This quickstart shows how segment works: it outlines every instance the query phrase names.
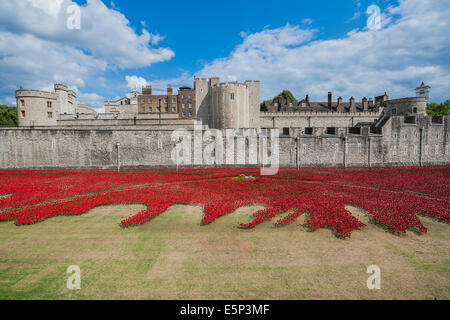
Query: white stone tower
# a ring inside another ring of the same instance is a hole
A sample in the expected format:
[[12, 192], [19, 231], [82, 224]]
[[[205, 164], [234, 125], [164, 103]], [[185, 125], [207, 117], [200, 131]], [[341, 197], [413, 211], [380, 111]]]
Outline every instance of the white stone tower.
[[420, 86], [416, 88], [415, 89], [416, 97], [423, 97], [427, 100], [429, 100], [429, 96], [430, 86], [426, 86], [423, 81]]

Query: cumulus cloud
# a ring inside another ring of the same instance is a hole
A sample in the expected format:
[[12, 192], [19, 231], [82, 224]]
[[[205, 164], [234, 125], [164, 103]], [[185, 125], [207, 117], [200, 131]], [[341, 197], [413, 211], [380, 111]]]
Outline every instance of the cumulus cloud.
[[193, 78], [189, 72], [183, 71], [180, 76], [166, 79], [147, 80], [144, 78], [136, 75], [126, 76], [125, 79], [127, 88], [133, 91], [140, 91], [142, 87], [147, 85], [151, 85], [153, 93], [157, 94], [159, 93], [164, 94], [169, 84], [174, 88], [182, 86], [193, 86]]
[[0, 95], [5, 96], [21, 86], [32, 88], [46, 87], [57, 81], [81, 88], [85, 86], [87, 79], [94, 79], [109, 69], [122, 69], [147, 67], [155, 63], [169, 60], [175, 55], [171, 48], [155, 47], [165, 37], [150, 32], [143, 28], [140, 34], [130, 26], [130, 22], [120, 11], [106, 7], [101, 0], [87, 0], [86, 4], [80, 6], [81, 29], [71, 29], [67, 28], [67, 20], [73, 13], [67, 9], [76, 3], [69, 0], [1, 0], [0, 5], [0, 72], [2, 76], [0, 80]]
[[83, 103], [89, 106], [94, 108], [98, 112], [103, 112], [103, 104], [105, 100], [106, 99], [102, 96], [101, 96], [96, 93], [78, 93], [77, 96], [78, 103]]
[[261, 97], [265, 99], [273, 96], [283, 89], [289, 89], [300, 98], [309, 93], [314, 100], [326, 101], [327, 92], [331, 90], [336, 96], [340, 95], [347, 99], [351, 96], [359, 98], [381, 94], [386, 90], [392, 98], [414, 95], [413, 89], [422, 81], [431, 86], [431, 99], [439, 101], [447, 98], [450, 91], [450, 38], [449, 29], [450, 7], [443, 1], [401, 0], [398, 6], [390, 7], [382, 14], [383, 27], [379, 30], [355, 30], [340, 38], [314, 41], [315, 30], [288, 24], [281, 28], [267, 29], [251, 34], [246, 34], [242, 42], [227, 57], [214, 60], [206, 65], [196, 74], [201, 77], [218, 76], [225, 80], [232, 78], [240, 80], [253, 79], [261, 79]]
[[143, 77], [135, 76], [137, 75], [133, 75], [131, 76], [126, 76], [125, 79], [127, 83], [127, 88], [128, 88], [133, 91], [138, 91], [143, 87], [149, 84], [147, 80], [146, 81]]

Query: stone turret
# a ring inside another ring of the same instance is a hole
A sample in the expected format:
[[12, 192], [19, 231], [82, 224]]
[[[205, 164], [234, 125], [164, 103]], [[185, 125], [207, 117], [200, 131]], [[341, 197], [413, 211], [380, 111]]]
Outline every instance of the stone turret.
[[426, 86], [423, 81], [420, 86], [416, 88], [415, 89], [416, 97], [424, 97], [427, 101], [429, 98], [429, 96], [430, 86]]

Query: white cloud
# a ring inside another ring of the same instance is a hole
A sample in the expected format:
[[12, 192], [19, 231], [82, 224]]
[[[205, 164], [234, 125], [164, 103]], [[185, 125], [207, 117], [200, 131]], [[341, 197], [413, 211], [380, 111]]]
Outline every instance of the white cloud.
[[160, 94], [165, 94], [169, 84], [176, 90], [177, 87], [184, 86], [193, 86], [193, 77], [188, 71], [183, 71], [179, 77], [174, 77], [166, 79], [148, 80], [142, 77], [134, 75], [125, 77], [127, 89], [140, 91], [143, 86], [150, 85], [152, 86], [152, 92], [155, 94], [162, 93]]
[[133, 76], [126, 76], [125, 79], [127, 83], [127, 88], [128, 88], [133, 91], [140, 91], [142, 87], [146, 86], [149, 83], [143, 77], [139, 77], [135, 75], [131, 75]]
[[264, 29], [257, 33], [246, 35], [242, 43], [237, 46], [228, 57], [216, 59], [202, 68], [197, 75], [201, 77], [218, 76], [226, 80], [230, 77], [237, 77], [240, 81], [248, 79], [261, 79], [261, 96], [265, 99], [273, 96], [283, 89], [290, 89], [298, 98], [310, 93], [312, 99], [326, 101], [327, 91], [332, 90], [335, 98], [340, 95], [346, 99], [353, 95], [359, 99], [365, 96], [374, 96], [387, 91], [392, 98], [415, 95], [413, 89], [422, 81], [431, 86], [431, 99], [439, 101], [447, 98], [450, 91], [450, 32], [450, 8], [446, 3], [415, 0], [401, 0], [398, 6], [389, 8], [382, 14], [383, 26], [381, 30], [354, 30], [341, 38], [315, 41], [311, 41], [315, 31], [289, 25], [274, 29]]
[[103, 112], [103, 106], [105, 99], [104, 97], [99, 95], [95, 93], [77, 93], [77, 97], [78, 103], [86, 104], [89, 107], [96, 109], [97, 112]]
[[361, 12], [360, 11], [356, 11], [353, 16], [349, 19], [348, 18], [347, 22], [351, 22], [357, 19], [361, 16]]
[[308, 18], [304, 18], [306, 19], [302, 19], [301, 22], [303, 25], [308, 25], [306, 26], [312, 25], [312, 21], [313, 23], [312, 19]]
[[140, 35], [130, 26], [130, 22], [120, 11], [106, 7], [101, 0], [87, 0], [86, 4], [81, 6], [81, 29], [67, 29], [68, 16], [67, 8], [75, 3], [69, 0], [1, 0], [0, 5], [0, 75], [0, 97], [10, 94], [21, 85], [30, 88], [48, 87], [55, 82], [62, 82], [68, 85], [83, 88], [88, 80], [94, 81], [108, 69], [122, 69], [146, 67], [159, 62], [170, 60], [175, 55], [171, 49], [162, 47], [154, 47], [165, 37], [148, 32], [144, 27]]

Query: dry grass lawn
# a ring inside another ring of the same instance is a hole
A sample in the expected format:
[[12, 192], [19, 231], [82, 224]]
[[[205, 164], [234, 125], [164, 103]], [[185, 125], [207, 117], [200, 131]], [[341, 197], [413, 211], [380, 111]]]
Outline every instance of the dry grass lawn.
[[[290, 226], [274, 228], [270, 221], [250, 230], [237, 228], [238, 222], [246, 222], [260, 206], [242, 208], [205, 226], [200, 225], [202, 208], [194, 206], [176, 205], [155, 219], [140, 226], [123, 229], [119, 227], [120, 219], [143, 209], [143, 204], [111, 205], [94, 208], [87, 214], [71, 217], [55, 217], [34, 225], [17, 227], [11, 222], [0, 223], [0, 299], [435, 299], [450, 299], [450, 246], [449, 225], [424, 217], [419, 217], [429, 230], [427, 234], [419, 235], [411, 231], [400, 237], [371, 224], [365, 228], [353, 232], [351, 239], [338, 240], [328, 228], [310, 232], [301, 226], [303, 218]], [[381, 268], [381, 290], [368, 290], [366, 268], [374, 263]], [[71, 265], [78, 265], [81, 269], [81, 290], [68, 290], [66, 268]], [[367, 215], [360, 209], [348, 206], [349, 210], [365, 223], [369, 221]]]

